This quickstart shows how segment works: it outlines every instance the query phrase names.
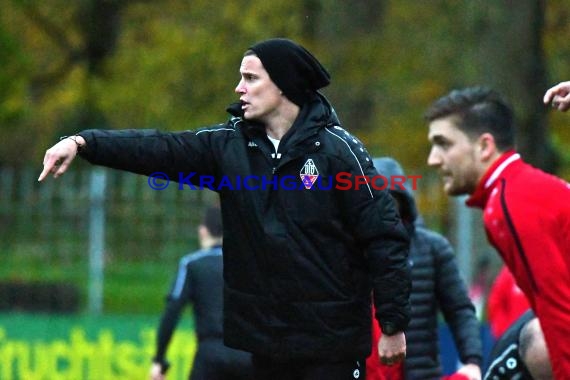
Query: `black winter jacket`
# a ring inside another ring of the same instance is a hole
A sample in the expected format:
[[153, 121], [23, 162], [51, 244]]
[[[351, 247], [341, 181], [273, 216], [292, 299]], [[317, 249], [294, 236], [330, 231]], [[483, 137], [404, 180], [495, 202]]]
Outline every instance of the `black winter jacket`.
[[482, 347], [479, 323], [476, 317], [474, 306], [469, 298], [465, 283], [460, 276], [452, 248], [448, 241], [441, 235], [419, 226], [413, 235], [410, 250], [410, 260], [412, 276], [412, 290], [410, 298], [412, 309], [411, 320], [406, 332], [407, 344], [407, 355], [405, 365], [405, 379], [440, 379], [442, 375], [440, 360], [438, 333], [438, 312], [441, 312], [451, 331], [460, 359], [464, 363], [473, 363], [480, 366], [482, 362]]
[[79, 133], [88, 142], [79, 154], [92, 163], [146, 175], [162, 171], [189, 191], [191, 181], [197, 185], [203, 177], [214, 178], [213, 189], [219, 192], [224, 224], [224, 340], [228, 346], [282, 359], [311, 358], [337, 359], [366, 357], [371, 347], [371, 291], [373, 287], [376, 308], [382, 324], [400, 330], [406, 329], [409, 319], [409, 298], [410, 282], [407, 258], [409, 238], [387, 191], [379, 191], [367, 184], [342, 191], [337, 189], [339, 173], [344, 173], [343, 189], [347, 189], [346, 178], [376, 174], [370, 156], [359, 141], [339, 126], [331, 107], [322, 96], [304, 105], [292, 127], [283, 138], [276, 153], [262, 126], [243, 120], [235, 107], [228, 110], [234, 115], [228, 122], [194, 131], [164, 133], [154, 130], [90, 130]]
[[[438, 329], [438, 317], [440, 311], [451, 331], [460, 359], [464, 363], [472, 363], [481, 366], [482, 360], [482, 344], [480, 336], [480, 328], [472, 302], [469, 297], [466, 285], [460, 274], [453, 250], [448, 240], [441, 235], [424, 227], [418, 216], [416, 205], [410, 187], [410, 181], [406, 181], [406, 190], [395, 187], [389, 192], [399, 199], [402, 220], [409, 231], [411, 238], [409, 256], [412, 278], [412, 289], [410, 300], [412, 309], [410, 323], [406, 331], [407, 351], [405, 363], [405, 379], [416, 380], [442, 379], [442, 370], [440, 360]], [[385, 178], [405, 174], [397, 162], [388, 158], [373, 159], [377, 169]]]

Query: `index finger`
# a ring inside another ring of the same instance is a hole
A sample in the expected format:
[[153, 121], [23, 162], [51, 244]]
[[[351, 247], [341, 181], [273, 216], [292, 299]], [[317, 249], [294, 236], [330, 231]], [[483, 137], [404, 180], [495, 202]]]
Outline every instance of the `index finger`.
[[44, 169], [43, 170], [38, 178], [38, 182], [44, 181], [43, 180], [47, 175], [49, 173], [50, 169], [48, 166], [44, 165]]
[[561, 82], [554, 86], [553, 86], [547, 90], [543, 98], [543, 103], [547, 104], [552, 101], [553, 97], [556, 95], [567, 96], [570, 91], [570, 81], [566, 81], [568, 82]]
[[558, 86], [560, 85], [557, 85], [547, 90], [543, 98], [543, 100], [544, 104], [548, 104], [553, 98], [556, 92], [557, 90], [558, 92]]
[[43, 166], [44, 164], [43, 170], [38, 178], [38, 182], [40, 182], [51, 172], [55, 165], [57, 161], [57, 159], [53, 157], [45, 157]]

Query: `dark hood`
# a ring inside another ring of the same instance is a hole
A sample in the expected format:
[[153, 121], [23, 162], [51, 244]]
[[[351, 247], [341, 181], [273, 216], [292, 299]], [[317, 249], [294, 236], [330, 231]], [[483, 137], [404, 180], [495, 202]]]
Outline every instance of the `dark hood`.
[[[416, 222], [418, 218], [418, 214], [412, 188], [413, 182], [407, 179], [404, 181], [396, 180], [397, 185], [393, 185], [391, 179], [395, 176], [407, 176], [399, 163], [394, 159], [390, 157], [378, 157], [373, 159], [373, 163], [379, 174], [387, 178], [390, 183], [388, 187], [391, 195], [398, 198], [402, 205], [400, 212], [402, 220], [408, 230], [413, 230]], [[398, 184], [403, 183], [404, 190]]]

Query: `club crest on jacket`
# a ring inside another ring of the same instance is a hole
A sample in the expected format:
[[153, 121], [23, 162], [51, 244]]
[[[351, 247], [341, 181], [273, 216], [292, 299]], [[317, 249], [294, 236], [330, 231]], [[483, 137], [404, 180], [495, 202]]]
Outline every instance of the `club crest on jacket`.
[[317, 168], [312, 159], [308, 159], [305, 163], [301, 169], [300, 173], [300, 177], [305, 189], [311, 189], [314, 184], [318, 178], [319, 172]]

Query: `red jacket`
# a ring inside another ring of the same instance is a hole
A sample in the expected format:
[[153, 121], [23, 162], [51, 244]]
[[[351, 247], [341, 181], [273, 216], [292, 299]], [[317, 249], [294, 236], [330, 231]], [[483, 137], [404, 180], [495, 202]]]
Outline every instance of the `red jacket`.
[[570, 283], [570, 185], [559, 178], [548, 174], [523, 162], [519, 155], [512, 150], [502, 155], [489, 169], [480, 182], [476, 190], [467, 201], [467, 206], [484, 208], [483, 217], [486, 232], [491, 243], [498, 251], [515, 278], [518, 285], [526, 295], [535, 313], [539, 317], [551, 358], [556, 379], [567, 379], [570, 372]]
[[492, 335], [496, 340], [500, 337], [516, 319], [522, 315], [530, 306], [528, 301], [525, 295], [517, 285], [513, 276], [506, 266], [503, 266], [496, 278], [490, 290], [488, 298], [487, 311], [488, 319]]

